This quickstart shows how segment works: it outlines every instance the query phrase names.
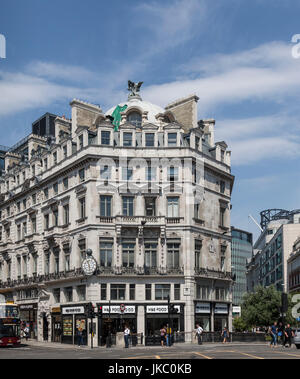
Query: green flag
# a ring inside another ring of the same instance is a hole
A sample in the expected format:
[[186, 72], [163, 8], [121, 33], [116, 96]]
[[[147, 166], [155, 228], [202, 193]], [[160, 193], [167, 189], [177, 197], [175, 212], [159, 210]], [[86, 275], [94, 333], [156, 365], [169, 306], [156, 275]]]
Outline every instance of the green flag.
[[118, 105], [115, 109], [112, 114], [113, 119], [114, 119], [112, 123], [114, 126], [114, 131], [118, 131], [121, 120], [121, 112], [125, 111], [127, 109], [127, 105], [126, 104], [123, 106]]

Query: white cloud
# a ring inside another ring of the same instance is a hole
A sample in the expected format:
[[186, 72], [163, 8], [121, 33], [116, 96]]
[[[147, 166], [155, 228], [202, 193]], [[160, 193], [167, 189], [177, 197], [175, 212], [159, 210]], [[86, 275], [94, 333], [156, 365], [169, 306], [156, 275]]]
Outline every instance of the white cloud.
[[26, 71], [30, 74], [35, 76], [42, 77], [49, 79], [61, 79], [70, 81], [75, 82], [85, 82], [91, 80], [94, 76], [92, 72], [84, 68], [79, 66], [75, 66], [59, 64], [48, 62], [36, 61], [31, 63], [26, 67]]
[[[186, 73], [186, 78], [159, 85], [143, 86], [143, 98], [163, 106], [174, 100], [196, 92], [200, 98], [199, 105], [199, 118], [211, 117], [217, 106], [255, 100], [276, 102], [285, 101], [293, 96], [293, 100], [300, 98], [300, 78], [298, 74], [300, 61], [292, 58], [290, 45], [280, 42], [274, 42], [251, 49], [231, 54], [215, 55], [203, 59], [196, 64], [195, 60], [180, 70]], [[119, 91], [120, 82], [125, 83], [135, 69], [142, 69], [143, 64], [138, 63], [131, 65], [124, 63], [116, 77], [114, 67], [104, 73], [95, 73], [78, 66], [64, 65], [51, 62], [32, 62], [23, 72], [15, 73], [0, 72], [0, 116], [38, 107], [49, 107], [52, 103], [67, 102], [76, 97], [96, 103], [100, 103], [103, 109], [117, 103], [126, 96], [126, 90]], [[300, 128], [296, 113], [291, 116], [287, 109], [285, 113], [280, 113], [257, 117], [234, 119], [216, 120], [216, 136], [218, 140], [225, 140], [232, 151], [232, 163], [238, 165], [252, 164], [259, 161], [279, 157], [298, 157], [300, 149], [298, 135]], [[183, 27], [187, 24], [187, 16], [197, 4], [193, 1], [182, 17]], [[180, 27], [165, 24], [165, 29], [172, 35], [180, 31]], [[143, 5], [143, 9], [156, 14], [157, 10], [151, 5]], [[167, 17], [167, 7], [160, 5], [164, 10], [161, 20]], [[197, 78], [189, 79], [188, 67], [194, 76], [196, 72]], [[182, 4], [177, 2], [174, 12], [178, 12]]]
[[140, 4], [136, 7], [136, 11], [142, 16], [137, 21], [137, 25], [141, 28], [147, 28], [151, 32], [151, 36], [147, 42], [147, 49], [145, 49], [145, 41], [143, 41], [143, 57], [152, 55], [169, 48], [173, 48], [192, 38], [195, 34], [199, 33], [199, 28], [203, 27], [206, 20], [208, 10], [205, 1], [201, 0], [179, 0], [166, 3], [161, 1]]
[[278, 158], [282, 159], [287, 158], [296, 158], [300, 156], [300, 144], [299, 137], [289, 135], [284, 137], [268, 137], [254, 138], [242, 140], [233, 140], [230, 144], [230, 149], [232, 152], [232, 163], [237, 166], [253, 164], [259, 161], [273, 160], [274, 166], [276, 163], [273, 158]]
[[[186, 74], [185, 78], [168, 83], [146, 87], [145, 94], [150, 101], [156, 101], [161, 105], [194, 92], [200, 97], [199, 108], [203, 115], [212, 112], [219, 105], [238, 103], [247, 100], [270, 100], [278, 102], [292, 96], [299, 95], [300, 91], [299, 60], [292, 58], [290, 45], [280, 42], [272, 42], [253, 49], [231, 54], [215, 55], [207, 57], [197, 64], [193, 61], [181, 68]], [[194, 77], [196, 72], [199, 77]], [[193, 72], [193, 78], [190, 77]]]
[[35, 108], [43, 106], [48, 106], [52, 103], [56, 103], [70, 100], [75, 97], [80, 97], [86, 99], [93, 99], [95, 96], [95, 89], [83, 89], [73, 86], [66, 86], [55, 83], [43, 78], [21, 73], [8, 73], [0, 72], [0, 91], [1, 95], [0, 104], [0, 116]]
[[216, 136], [218, 140], [238, 140], [247, 138], [253, 136], [257, 137], [264, 135], [280, 136], [285, 137], [287, 129], [291, 131], [298, 132], [300, 129], [300, 122], [296, 115], [292, 116], [286, 113], [278, 113], [265, 116], [247, 118], [218, 120], [216, 122]]

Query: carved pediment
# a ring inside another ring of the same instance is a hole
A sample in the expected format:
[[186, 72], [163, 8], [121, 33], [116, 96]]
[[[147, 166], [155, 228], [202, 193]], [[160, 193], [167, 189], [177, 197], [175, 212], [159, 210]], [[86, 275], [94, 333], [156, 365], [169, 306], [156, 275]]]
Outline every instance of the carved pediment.
[[39, 299], [42, 300], [48, 300], [50, 297], [50, 293], [48, 292], [44, 289], [40, 288], [38, 294]]

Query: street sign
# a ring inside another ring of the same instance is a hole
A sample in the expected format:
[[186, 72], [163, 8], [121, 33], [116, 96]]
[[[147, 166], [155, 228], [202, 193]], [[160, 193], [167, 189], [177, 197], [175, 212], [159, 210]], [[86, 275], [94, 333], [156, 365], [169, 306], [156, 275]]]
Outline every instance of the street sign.
[[121, 304], [120, 307], [120, 311], [123, 313], [124, 312], [126, 308], [124, 304]]

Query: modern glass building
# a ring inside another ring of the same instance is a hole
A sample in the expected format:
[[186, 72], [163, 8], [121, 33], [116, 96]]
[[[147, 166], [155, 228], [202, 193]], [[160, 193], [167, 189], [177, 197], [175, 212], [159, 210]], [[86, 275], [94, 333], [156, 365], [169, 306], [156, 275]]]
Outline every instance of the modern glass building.
[[233, 305], [240, 305], [242, 301], [243, 293], [247, 292], [246, 267], [248, 259], [251, 259], [252, 255], [253, 248], [252, 243], [253, 243], [252, 234], [248, 232], [232, 227], [231, 230], [232, 239], [231, 248], [231, 252], [232, 272], [235, 277], [235, 283], [233, 287]]

